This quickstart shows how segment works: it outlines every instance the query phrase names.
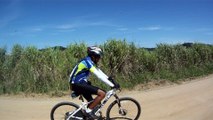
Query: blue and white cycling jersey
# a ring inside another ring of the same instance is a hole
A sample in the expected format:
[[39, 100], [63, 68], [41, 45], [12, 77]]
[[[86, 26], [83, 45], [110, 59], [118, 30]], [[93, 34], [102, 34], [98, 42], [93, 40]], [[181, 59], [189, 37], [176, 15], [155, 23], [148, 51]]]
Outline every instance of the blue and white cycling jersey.
[[94, 73], [98, 78], [107, 84], [112, 87], [115, 86], [108, 80], [108, 76], [103, 73], [100, 69], [96, 68], [95, 64], [94, 63], [88, 55], [87, 57], [86, 57], [79, 62], [74, 68], [70, 75], [70, 83], [74, 84], [77, 83], [84, 83], [88, 82], [88, 78], [90, 74], [90, 73]]

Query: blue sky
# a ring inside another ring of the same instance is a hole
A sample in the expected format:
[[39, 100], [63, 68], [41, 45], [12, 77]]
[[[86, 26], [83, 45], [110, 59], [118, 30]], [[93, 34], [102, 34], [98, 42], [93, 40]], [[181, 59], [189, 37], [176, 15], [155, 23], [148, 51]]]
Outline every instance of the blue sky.
[[188, 42], [198, 42], [210, 44], [213, 44], [213, 0], [0, 0], [0, 47], [5, 47], [10, 50], [14, 44], [19, 44], [25, 47], [28, 46], [35, 46], [39, 48], [43, 48], [53, 46], [67, 46], [73, 43], [79, 43], [84, 42], [89, 45], [98, 44], [102, 44], [108, 40], [113, 39], [125, 39], [129, 42], [133, 42], [140, 47], [154, 47], [160, 43], [174, 44]]

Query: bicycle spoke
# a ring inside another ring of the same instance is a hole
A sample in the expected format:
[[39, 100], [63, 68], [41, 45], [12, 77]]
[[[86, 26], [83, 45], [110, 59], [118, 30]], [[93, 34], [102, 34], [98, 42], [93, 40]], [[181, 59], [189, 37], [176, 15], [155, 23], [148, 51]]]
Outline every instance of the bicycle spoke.
[[77, 106], [72, 103], [67, 102], [63, 102], [58, 104], [52, 109], [51, 114], [51, 120], [66, 120], [66, 119], [69, 115], [70, 114], [78, 108], [78, 106]]
[[67, 116], [69, 113], [70, 112], [75, 110], [77, 108], [73, 108], [67, 105], [68, 106], [63, 105], [65, 106], [62, 106], [56, 110], [54, 116], [55, 114], [55, 119], [58, 120], [64, 120]]
[[120, 108], [117, 102], [112, 103], [108, 109], [107, 116], [108, 116], [110, 120], [137, 120], [140, 114], [140, 106], [134, 99], [130, 98], [124, 98], [120, 99], [120, 106], [121, 104]]

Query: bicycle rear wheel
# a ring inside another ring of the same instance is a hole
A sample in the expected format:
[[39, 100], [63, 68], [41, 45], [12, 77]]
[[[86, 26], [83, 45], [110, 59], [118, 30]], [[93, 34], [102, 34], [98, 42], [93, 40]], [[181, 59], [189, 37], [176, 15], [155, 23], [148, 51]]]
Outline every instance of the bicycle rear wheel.
[[50, 115], [51, 120], [65, 120], [67, 116], [68, 113], [69, 115], [69, 112], [75, 111], [75, 110], [79, 108], [79, 107], [78, 105], [71, 102], [61, 102], [57, 104], [52, 108]]
[[141, 112], [141, 108], [140, 105], [135, 99], [127, 97], [123, 97], [125, 98], [119, 98], [121, 108], [120, 106], [119, 108], [119, 104], [117, 100], [116, 100], [110, 104], [108, 108], [107, 109], [106, 116], [106, 120], [138, 120], [140, 116]]

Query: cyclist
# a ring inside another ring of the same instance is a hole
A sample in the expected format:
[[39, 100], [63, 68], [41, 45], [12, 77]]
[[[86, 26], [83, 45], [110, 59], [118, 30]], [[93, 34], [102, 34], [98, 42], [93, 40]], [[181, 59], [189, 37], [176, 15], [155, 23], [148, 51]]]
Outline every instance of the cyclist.
[[[106, 92], [98, 87], [91, 85], [91, 82], [87, 80], [90, 74], [90, 73], [94, 73], [99, 79], [111, 87], [118, 87], [108, 80], [110, 78], [105, 74], [97, 67], [97, 63], [98, 63], [102, 56], [103, 52], [101, 48], [94, 46], [90, 46], [92, 47], [88, 47], [87, 50], [88, 56], [84, 58], [75, 66], [70, 75], [70, 84], [71, 88], [74, 92], [78, 94], [82, 94], [83, 96], [88, 102], [93, 100], [93, 102], [92, 103], [88, 105], [88, 109], [86, 109], [86, 113], [88, 116], [93, 118], [96, 117], [92, 111], [104, 98], [106, 93], [104, 93]], [[92, 95], [97, 95], [95, 99], [92, 98]]]

